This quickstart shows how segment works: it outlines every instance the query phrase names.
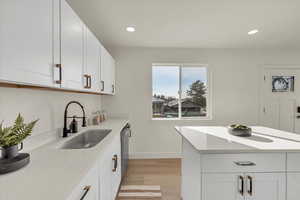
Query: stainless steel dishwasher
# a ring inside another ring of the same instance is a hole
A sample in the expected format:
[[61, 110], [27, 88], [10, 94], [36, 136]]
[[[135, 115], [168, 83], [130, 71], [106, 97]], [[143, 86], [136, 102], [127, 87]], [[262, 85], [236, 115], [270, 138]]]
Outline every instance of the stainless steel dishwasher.
[[121, 165], [121, 171], [122, 179], [126, 173], [128, 167], [129, 151], [129, 139], [131, 136], [131, 130], [129, 122], [122, 130], [121, 133], [121, 160], [122, 158]]

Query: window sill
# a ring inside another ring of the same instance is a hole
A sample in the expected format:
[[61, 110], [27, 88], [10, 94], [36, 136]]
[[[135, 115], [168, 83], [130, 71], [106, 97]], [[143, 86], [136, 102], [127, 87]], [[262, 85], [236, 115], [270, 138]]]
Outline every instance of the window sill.
[[212, 117], [188, 117], [190, 118], [186, 117], [188, 118], [151, 118], [152, 121], [207, 121], [212, 120]]

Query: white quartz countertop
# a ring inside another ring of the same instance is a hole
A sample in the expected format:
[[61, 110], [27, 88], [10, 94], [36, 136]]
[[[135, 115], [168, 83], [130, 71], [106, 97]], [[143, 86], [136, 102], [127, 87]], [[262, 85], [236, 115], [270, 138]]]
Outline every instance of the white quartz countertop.
[[[122, 129], [129, 121], [125, 119], [110, 119], [98, 126], [92, 126], [82, 129], [79, 133], [72, 135], [72, 134], [67, 138], [61, 138], [58, 140], [45, 145], [30, 152], [31, 160], [27, 166], [15, 172], [3, 175], [0, 175], [0, 200], [66, 200], [73, 190], [88, 173], [90, 169], [95, 166], [96, 162], [100, 160], [107, 146], [111, 144], [112, 140]], [[88, 129], [112, 129], [111, 133], [107, 136], [97, 145], [89, 149], [62, 149], [58, 148], [60, 145]]]
[[245, 152], [264, 152], [268, 151], [273, 152], [294, 152], [300, 151], [300, 135], [283, 131], [278, 130], [265, 127], [257, 126], [251, 127], [253, 132], [251, 137], [240, 137], [231, 135], [228, 131], [227, 127], [217, 126], [177, 126], [175, 128], [179, 134], [180, 134], [196, 149], [202, 153], [212, 153]]

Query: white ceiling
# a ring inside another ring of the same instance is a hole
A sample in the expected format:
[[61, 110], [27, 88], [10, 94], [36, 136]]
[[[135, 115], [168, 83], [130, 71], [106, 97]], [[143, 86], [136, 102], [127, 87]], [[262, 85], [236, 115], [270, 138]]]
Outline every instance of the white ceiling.
[[[170, 47], [191, 48], [281, 48], [300, 47], [300, 0], [68, 0], [72, 6], [102, 41], [106, 46]], [[133, 33], [126, 32], [125, 28], [130, 25], [134, 25], [137, 31]], [[259, 33], [253, 36], [248, 36], [247, 32], [253, 29], [259, 29]]]

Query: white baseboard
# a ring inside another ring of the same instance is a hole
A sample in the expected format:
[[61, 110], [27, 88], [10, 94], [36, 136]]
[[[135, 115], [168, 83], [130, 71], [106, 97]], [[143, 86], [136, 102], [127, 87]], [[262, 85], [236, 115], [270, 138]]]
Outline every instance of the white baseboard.
[[182, 158], [182, 154], [178, 152], [136, 152], [134, 153], [130, 153], [129, 158], [132, 159], [154, 159], [171, 158]]

